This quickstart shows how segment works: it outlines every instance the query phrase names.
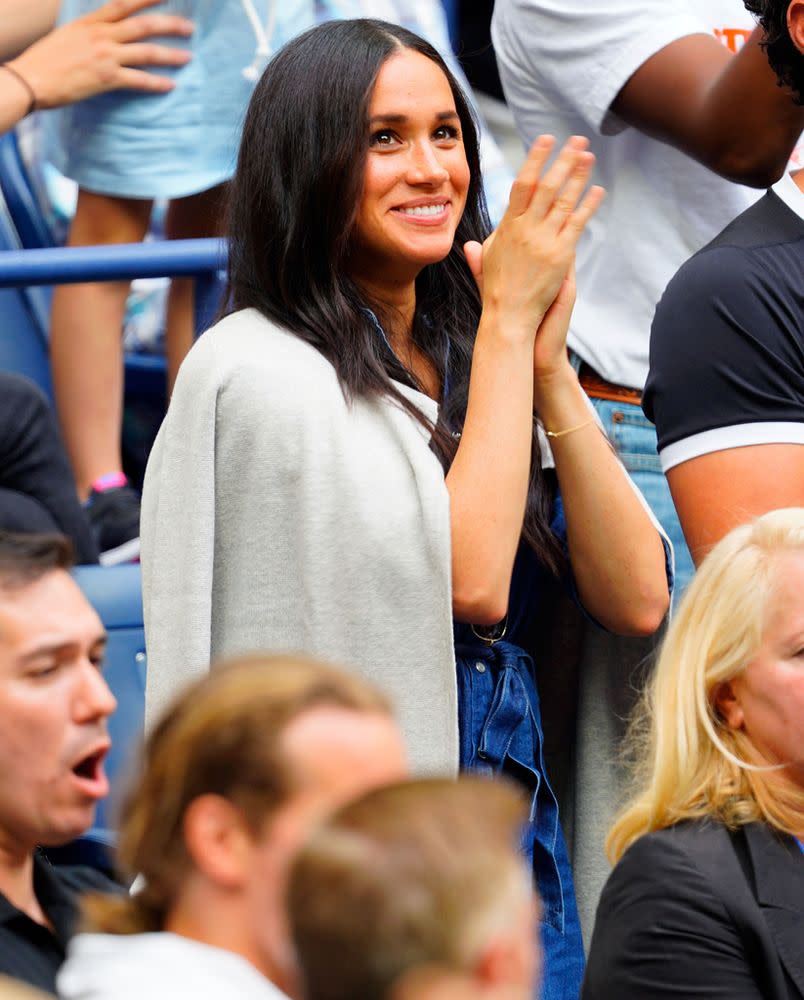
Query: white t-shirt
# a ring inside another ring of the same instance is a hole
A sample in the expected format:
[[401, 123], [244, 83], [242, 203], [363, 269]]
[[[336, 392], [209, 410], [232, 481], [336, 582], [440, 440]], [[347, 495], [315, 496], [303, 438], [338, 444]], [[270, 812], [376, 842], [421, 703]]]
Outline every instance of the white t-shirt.
[[496, 0], [492, 35], [506, 95], [524, 141], [529, 145], [538, 134], [553, 133], [561, 140], [572, 134], [588, 135], [597, 158], [595, 181], [607, 188], [607, 198], [582, 239], [578, 254], [578, 299], [569, 335], [570, 346], [606, 379], [641, 389], [648, 372], [649, 334], [655, 306], [670, 278], [682, 264], [763, 193], [725, 180], [679, 151], [626, 126], [609, 108], [632, 74], [655, 53], [682, 36], [712, 32], [736, 52], [756, 26], [741, 0], [554, 0]]

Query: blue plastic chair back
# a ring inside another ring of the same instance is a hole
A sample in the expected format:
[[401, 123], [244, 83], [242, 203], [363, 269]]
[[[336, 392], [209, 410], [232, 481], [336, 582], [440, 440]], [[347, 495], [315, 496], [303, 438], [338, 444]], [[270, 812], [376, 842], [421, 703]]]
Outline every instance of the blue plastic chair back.
[[109, 723], [112, 748], [106, 762], [106, 769], [113, 792], [110, 800], [101, 804], [98, 809], [95, 826], [104, 829], [111, 828], [115, 806], [115, 794], [125, 782], [126, 772], [136, 758], [143, 730], [146, 669], [145, 643], [141, 591], [141, 575], [138, 563], [111, 567], [85, 566], [74, 569], [74, 577], [103, 622], [108, 638], [103, 675], [119, 704]]
[[[47, 341], [42, 313], [45, 308], [41, 289], [28, 289], [16, 287], [0, 287], [0, 370], [14, 371], [26, 376], [39, 385], [48, 396], [52, 398], [52, 386]], [[19, 240], [10, 220], [3, 198], [0, 193], [0, 253], [19, 251]]]
[[40, 248], [54, 245], [54, 241], [49, 227], [42, 213], [28, 169], [22, 157], [15, 132], [12, 130], [0, 136], [0, 183], [14, 227], [19, 235], [22, 246], [26, 248]]

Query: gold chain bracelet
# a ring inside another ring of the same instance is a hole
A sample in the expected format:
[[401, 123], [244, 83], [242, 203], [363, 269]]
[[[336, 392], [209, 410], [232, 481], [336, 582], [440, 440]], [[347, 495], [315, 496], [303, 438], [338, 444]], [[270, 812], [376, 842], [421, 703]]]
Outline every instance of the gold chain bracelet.
[[591, 424], [596, 422], [597, 418], [594, 415], [582, 423], [572, 427], [557, 431], [549, 430], [545, 428], [545, 433], [547, 437], [553, 439], [563, 437], [590, 425]]

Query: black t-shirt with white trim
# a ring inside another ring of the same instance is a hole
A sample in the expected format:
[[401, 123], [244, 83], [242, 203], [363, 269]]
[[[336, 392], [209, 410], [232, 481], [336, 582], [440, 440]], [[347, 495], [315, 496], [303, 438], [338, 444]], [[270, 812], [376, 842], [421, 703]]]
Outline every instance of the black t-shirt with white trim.
[[657, 308], [651, 333], [650, 370], [643, 398], [644, 413], [656, 424], [663, 470], [702, 454], [754, 444], [777, 443], [804, 443], [804, 194], [788, 175], [682, 267], [670, 283]]

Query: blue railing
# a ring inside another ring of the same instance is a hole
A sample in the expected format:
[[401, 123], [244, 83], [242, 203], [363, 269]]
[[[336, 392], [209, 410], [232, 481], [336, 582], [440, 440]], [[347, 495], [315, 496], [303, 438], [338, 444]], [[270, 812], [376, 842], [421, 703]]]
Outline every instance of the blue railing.
[[93, 281], [114, 281], [145, 277], [202, 277], [226, 268], [226, 242], [217, 238], [99, 246], [11, 250], [0, 253], [0, 288], [66, 284]]

